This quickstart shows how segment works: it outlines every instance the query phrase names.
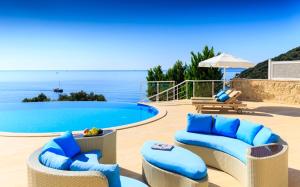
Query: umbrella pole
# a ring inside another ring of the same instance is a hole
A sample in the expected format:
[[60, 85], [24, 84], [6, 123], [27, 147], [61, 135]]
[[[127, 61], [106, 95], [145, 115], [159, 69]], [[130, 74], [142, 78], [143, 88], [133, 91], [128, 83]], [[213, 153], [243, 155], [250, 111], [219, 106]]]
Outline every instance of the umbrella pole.
[[225, 90], [226, 76], [226, 67], [223, 67], [223, 90]]

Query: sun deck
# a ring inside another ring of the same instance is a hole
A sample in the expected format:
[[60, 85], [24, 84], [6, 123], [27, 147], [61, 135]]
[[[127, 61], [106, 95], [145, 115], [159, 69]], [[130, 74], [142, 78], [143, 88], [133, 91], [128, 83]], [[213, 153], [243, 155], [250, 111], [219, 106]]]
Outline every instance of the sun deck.
[[[144, 142], [148, 140], [157, 140], [172, 144], [174, 140], [174, 134], [176, 130], [184, 129], [186, 126], [186, 114], [189, 112], [196, 112], [194, 107], [187, 101], [175, 102], [170, 102], [152, 103], [156, 107], [165, 109], [169, 112], [165, 117], [149, 124], [121, 130], [118, 131], [117, 140], [117, 161], [123, 169], [123, 174], [135, 178], [142, 180], [141, 171], [142, 173], [142, 159], [140, 154], [140, 150]], [[226, 113], [221, 115], [240, 117], [242, 119], [248, 119], [255, 122], [259, 122], [269, 127], [274, 131], [282, 136], [282, 138], [288, 142], [289, 146], [289, 187], [300, 186], [300, 162], [299, 158], [300, 152], [300, 145], [299, 147], [300, 138], [299, 134], [300, 130], [300, 105], [289, 105], [260, 102], [246, 102], [250, 110], [242, 115], [234, 113]], [[0, 169], [0, 180], [2, 186], [11, 187], [22, 187], [27, 185], [26, 166], [26, 160], [31, 153], [52, 137], [0, 137]], [[215, 187], [220, 186], [237, 187], [241, 186], [238, 181], [226, 173], [210, 168], [208, 170], [210, 186]]]

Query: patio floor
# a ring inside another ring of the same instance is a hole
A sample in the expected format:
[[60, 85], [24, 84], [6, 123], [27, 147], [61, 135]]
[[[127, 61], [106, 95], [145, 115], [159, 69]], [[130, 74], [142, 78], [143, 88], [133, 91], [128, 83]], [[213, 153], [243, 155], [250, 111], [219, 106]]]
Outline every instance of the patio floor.
[[[173, 143], [173, 138], [175, 131], [185, 128], [186, 124], [186, 114], [189, 112], [195, 112], [195, 108], [186, 102], [166, 102], [162, 103], [153, 103], [159, 108], [164, 108], [169, 112], [164, 118], [146, 125], [122, 130], [118, 131], [117, 140], [117, 158], [118, 162], [123, 169], [121, 173], [141, 180], [141, 162], [140, 149], [144, 141], [149, 140], [159, 140], [168, 143]], [[234, 117], [238, 117], [242, 119], [246, 119], [264, 124], [280, 135], [283, 139], [287, 141], [289, 145], [289, 186], [292, 187], [300, 186], [300, 161], [299, 157], [300, 153], [300, 105], [289, 105], [260, 102], [247, 102], [249, 109], [245, 114], [239, 115], [235, 113], [227, 113], [223, 115]], [[26, 165], [26, 160], [31, 152], [41, 146], [51, 138], [47, 137], [0, 137], [0, 176], [1, 186], [10, 187], [22, 187], [27, 186]], [[210, 187], [237, 187], [241, 186], [238, 181], [226, 173], [213, 169], [209, 168], [208, 173], [209, 177]]]

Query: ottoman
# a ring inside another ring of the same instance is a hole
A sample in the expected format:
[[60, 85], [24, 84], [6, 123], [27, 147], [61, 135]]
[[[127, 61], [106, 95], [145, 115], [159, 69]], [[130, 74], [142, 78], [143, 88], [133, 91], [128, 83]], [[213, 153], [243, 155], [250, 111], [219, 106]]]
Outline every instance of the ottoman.
[[198, 156], [190, 151], [180, 147], [176, 146], [170, 151], [160, 150], [156, 150], [151, 148], [154, 144], [162, 142], [151, 141], [147, 141], [143, 146], [141, 152], [143, 159], [143, 176], [146, 182], [152, 187], [208, 187], [207, 167], [202, 159]]

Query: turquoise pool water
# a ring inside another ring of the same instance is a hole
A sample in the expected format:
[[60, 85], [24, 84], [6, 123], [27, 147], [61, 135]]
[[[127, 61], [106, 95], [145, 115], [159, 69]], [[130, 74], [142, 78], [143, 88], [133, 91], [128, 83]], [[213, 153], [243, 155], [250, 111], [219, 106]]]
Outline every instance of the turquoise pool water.
[[66, 130], [75, 131], [82, 130], [86, 128], [96, 127], [99, 128], [106, 128], [120, 126], [141, 121], [154, 116], [159, 112], [154, 108], [149, 106], [139, 104], [127, 103], [105, 102], [46, 102], [44, 103], [6, 103], [0, 105], [0, 131], [3, 132], [28, 133], [36, 133], [59, 132], [68, 131]]

